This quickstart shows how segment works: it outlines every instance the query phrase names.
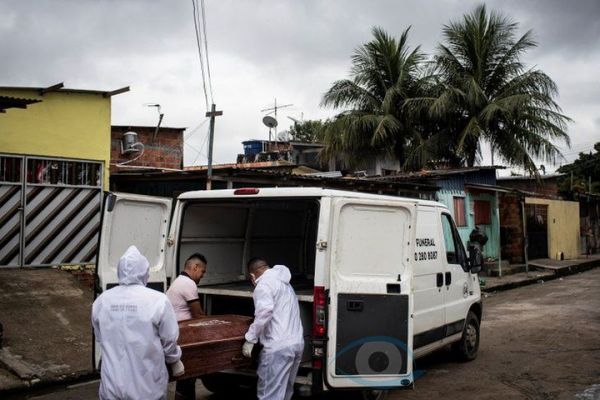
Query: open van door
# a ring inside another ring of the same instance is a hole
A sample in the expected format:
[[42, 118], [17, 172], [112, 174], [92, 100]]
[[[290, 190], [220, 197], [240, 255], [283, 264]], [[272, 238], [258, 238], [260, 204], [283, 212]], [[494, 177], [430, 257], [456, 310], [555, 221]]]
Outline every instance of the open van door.
[[333, 202], [333, 213], [330, 258], [330, 281], [326, 375], [328, 385], [333, 388], [392, 388], [412, 385], [413, 379], [413, 359], [412, 355], [413, 323], [412, 319], [413, 301], [411, 290], [412, 271], [409, 267], [413, 251], [416, 214], [416, 204], [409, 202], [368, 200], [358, 199], [338, 199]]
[[[94, 297], [111, 288], [118, 285], [117, 268], [118, 261], [129, 246], [134, 245], [149, 260], [150, 270], [147, 287], [164, 292], [166, 288], [165, 252], [168, 228], [171, 214], [172, 200], [168, 198], [164, 198], [122, 193], [109, 193], [105, 198], [103, 210], [100, 243], [98, 251], [96, 272], [97, 276]], [[99, 368], [100, 356], [100, 346], [93, 340], [93, 362], [94, 368]]]
[[140, 195], [120, 193], [109, 193], [106, 197], [104, 206], [98, 257], [97, 271], [99, 282], [97, 286], [101, 292], [118, 285], [117, 268], [118, 261], [129, 246], [135, 245], [141, 253], [148, 259], [150, 267], [150, 274], [147, 286], [162, 292], [166, 291], [165, 250], [172, 204], [172, 199]]

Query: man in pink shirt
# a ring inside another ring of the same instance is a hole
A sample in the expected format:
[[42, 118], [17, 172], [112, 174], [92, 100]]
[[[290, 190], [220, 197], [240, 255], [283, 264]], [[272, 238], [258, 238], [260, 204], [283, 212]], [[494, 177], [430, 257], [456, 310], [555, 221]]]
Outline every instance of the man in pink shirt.
[[[204, 315], [200, 301], [197, 286], [206, 271], [207, 265], [207, 260], [201, 253], [194, 253], [185, 262], [184, 269], [177, 278], [173, 281], [166, 294], [174, 309], [177, 321], [181, 321], [200, 317]], [[195, 399], [195, 378], [177, 381], [175, 399], [180, 400]]]

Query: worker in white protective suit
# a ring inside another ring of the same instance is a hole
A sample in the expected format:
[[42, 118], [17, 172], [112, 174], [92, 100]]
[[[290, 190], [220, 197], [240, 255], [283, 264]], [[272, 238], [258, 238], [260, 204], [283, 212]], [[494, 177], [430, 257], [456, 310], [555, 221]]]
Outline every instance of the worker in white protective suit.
[[119, 261], [117, 271], [120, 285], [104, 292], [94, 301], [92, 311], [92, 322], [96, 339], [101, 347], [101, 380], [99, 392], [100, 399], [166, 399], [169, 375], [166, 364], [170, 364], [173, 376], [180, 376], [185, 372], [181, 359], [181, 350], [177, 343], [179, 329], [173, 309], [165, 294], [146, 287], [149, 275], [149, 262], [138, 250], [135, 246], [130, 246]]
[[260, 356], [257, 373], [258, 377], [257, 396], [259, 400], [290, 400], [293, 394], [294, 383], [299, 367], [304, 347], [303, 329], [300, 317], [298, 299], [290, 283], [291, 275], [289, 269], [282, 265], [276, 265], [271, 269], [263, 259], [255, 258], [248, 263], [248, 271], [250, 279], [255, 286], [253, 297], [255, 312], [255, 318], [245, 335], [246, 340], [242, 350], [244, 356], [251, 357], [253, 346], [260, 341], [263, 347]]

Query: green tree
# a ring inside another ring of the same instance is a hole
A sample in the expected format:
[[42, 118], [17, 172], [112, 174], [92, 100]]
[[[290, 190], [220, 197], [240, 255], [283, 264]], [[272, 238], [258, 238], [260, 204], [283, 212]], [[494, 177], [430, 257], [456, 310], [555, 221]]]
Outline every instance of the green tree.
[[418, 46], [411, 50], [407, 44], [409, 29], [405, 30], [398, 41], [380, 28], [372, 28], [373, 39], [356, 50], [352, 58], [351, 78], [336, 81], [323, 96], [322, 105], [344, 110], [328, 123], [324, 130], [323, 139], [326, 146], [322, 154], [323, 159], [340, 158], [349, 166], [359, 166], [368, 160], [380, 156], [390, 157], [406, 162], [408, 146], [419, 136], [415, 124], [412, 120], [413, 115], [403, 108], [405, 100], [423, 95], [422, 88], [427, 77], [422, 68], [425, 57]]
[[571, 192], [575, 192], [586, 193], [590, 192], [589, 184], [591, 179], [591, 191], [596, 193], [600, 192], [600, 141], [594, 145], [595, 152], [583, 153], [579, 153], [578, 158], [571, 163], [560, 167], [557, 171], [566, 175], [559, 183], [561, 191], [566, 193]]
[[565, 124], [571, 120], [563, 114], [554, 97], [557, 93], [557, 85], [541, 70], [526, 67], [521, 60], [523, 53], [537, 45], [530, 30], [517, 39], [518, 24], [504, 15], [494, 12], [488, 13], [485, 6], [479, 6], [471, 13], [464, 16], [462, 20], [450, 23], [443, 28], [444, 42], [440, 44], [434, 59], [437, 69], [437, 84], [432, 96], [419, 98], [408, 105], [418, 110], [426, 109], [433, 121], [443, 128], [440, 132], [449, 143], [453, 143], [456, 154], [465, 160], [467, 166], [473, 166], [480, 158], [483, 143], [491, 144], [492, 152], [508, 165], [522, 167], [531, 173], [538, 173], [534, 158], [538, 158], [554, 164], [562, 155], [556, 145], [557, 141], [570, 143]]
[[297, 141], [306, 142], [312, 142], [310, 143], [320, 142], [322, 138], [322, 131], [325, 124], [322, 120], [307, 120], [300, 122], [296, 122], [291, 126], [289, 130], [289, 134], [293, 140]]

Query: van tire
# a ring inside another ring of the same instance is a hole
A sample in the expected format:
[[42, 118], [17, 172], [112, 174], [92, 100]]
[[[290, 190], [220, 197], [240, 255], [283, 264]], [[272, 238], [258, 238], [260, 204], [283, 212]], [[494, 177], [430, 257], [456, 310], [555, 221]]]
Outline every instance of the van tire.
[[454, 351], [459, 360], [464, 362], [473, 360], [476, 358], [480, 342], [480, 322], [476, 315], [473, 311], [469, 311], [465, 323], [460, 341], [454, 344]]

